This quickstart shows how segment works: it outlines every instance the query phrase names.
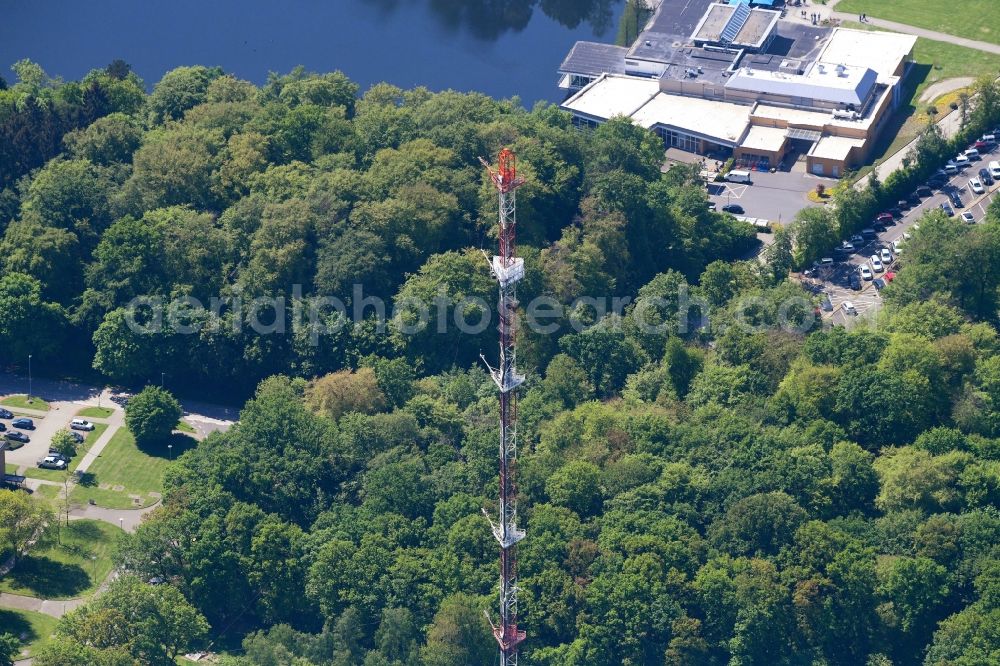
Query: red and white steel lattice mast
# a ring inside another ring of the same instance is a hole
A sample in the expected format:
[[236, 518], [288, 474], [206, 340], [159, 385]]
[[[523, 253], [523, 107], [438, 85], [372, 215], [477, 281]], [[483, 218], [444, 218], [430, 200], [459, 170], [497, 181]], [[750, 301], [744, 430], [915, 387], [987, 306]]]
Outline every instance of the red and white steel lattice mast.
[[524, 277], [524, 260], [515, 256], [516, 190], [524, 181], [516, 175], [516, 159], [513, 152], [504, 148], [499, 154], [497, 169], [482, 159], [499, 194], [499, 254], [488, 258], [493, 275], [499, 283], [499, 365], [494, 369], [483, 357], [500, 392], [499, 514], [495, 520], [483, 509], [500, 547], [500, 611], [497, 624], [490, 620], [499, 648], [501, 666], [517, 666], [518, 645], [525, 639], [525, 632], [518, 629], [517, 543], [525, 537], [525, 531], [517, 528], [515, 469], [517, 445], [516, 414], [517, 389], [526, 379], [516, 371], [516, 284]]

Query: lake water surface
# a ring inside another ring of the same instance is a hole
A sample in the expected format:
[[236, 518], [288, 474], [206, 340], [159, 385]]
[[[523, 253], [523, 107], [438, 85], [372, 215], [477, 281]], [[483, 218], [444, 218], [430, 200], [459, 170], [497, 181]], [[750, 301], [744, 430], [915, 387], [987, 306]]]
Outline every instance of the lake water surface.
[[613, 41], [624, 0], [299, 0], [271, 2], [248, 0], [96, 0], [88, 3], [65, 0], [0, 3], [0, 74], [11, 81], [14, 75], [6, 68], [25, 56], [41, 64], [50, 76], [74, 79], [117, 58], [125, 59], [150, 86], [173, 67], [193, 64], [218, 65], [240, 77], [262, 84], [269, 71], [286, 72], [300, 64], [313, 71], [341, 69], [364, 88], [383, 80], [405, 87], [424, 85], [431, 89], [477, 90], [499, 97], [519, 95], [527, 106], [540, 99], [559, 101], [556, 69], [576, 39]]

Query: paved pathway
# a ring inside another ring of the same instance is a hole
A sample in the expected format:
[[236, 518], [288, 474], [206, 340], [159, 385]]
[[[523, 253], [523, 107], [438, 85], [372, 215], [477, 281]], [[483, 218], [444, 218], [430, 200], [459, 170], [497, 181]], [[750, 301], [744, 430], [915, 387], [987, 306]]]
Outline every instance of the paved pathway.
[[928, 104], [941, 96], [959, 89], [971, 86], [976, 80], [972, 77], [955, 77], [937, 81], [926, 88], [922, 93], [919, 99], [921, 103]]
[[[968, 48], [1000, 55], [1000, 45], [965, 38], [940, 32], [925, 29], [902, 23], [867, 16], [865, 23], [877, 27], [892, 31], [914, 35], [936, 41], [940, 41], [954, 44]], [[831, 14], [833, 18], [843, 21], [858, 21], [859, 15], [833, 11]]]
[[75, 506], [70, 512], [70, 518], [74, 520], [81, 519], [87, 519], [98, 520], [119, 526], [129, 533], [134, 532], [145, 516], [159, 506], [159, 501], [157, 503], [142, 509], [111, 509], [93, 505]]
[[104, 423], [108, 423], [108, 427], [86, 453], [77, 468], [77, 472], [82, 474], [88, 470], [89, 468], [100, 455], [115, 434], [124, 423], [124, 413], [121, 409], [117, 409], [106, 419], [93, 419]]
[[85, 598], [78, 598], [62, 600], [45, 600], [33, 597], [4, 593], [0, 593], [0, 607], [37, 612], [57, 618], [85, 603]]

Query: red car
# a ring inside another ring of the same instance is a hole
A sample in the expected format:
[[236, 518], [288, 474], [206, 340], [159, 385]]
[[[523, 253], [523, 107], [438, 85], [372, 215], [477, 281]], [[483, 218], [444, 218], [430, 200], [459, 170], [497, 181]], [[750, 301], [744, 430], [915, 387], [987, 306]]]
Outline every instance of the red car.
[[877, 215], [876, 222], [885, 225], [892, 225], [894, 222], [894, 218], [892, 214], [887, 212], [884, 212]]
[[982, 140], [977, 140], [972, 147], [977, 150], [982, 150], [988, 148], [989, 144]]

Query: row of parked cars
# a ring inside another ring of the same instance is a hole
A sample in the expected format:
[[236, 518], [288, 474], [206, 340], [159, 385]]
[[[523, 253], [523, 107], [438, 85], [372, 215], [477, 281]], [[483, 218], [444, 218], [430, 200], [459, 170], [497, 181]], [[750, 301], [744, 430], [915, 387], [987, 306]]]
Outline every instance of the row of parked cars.
[[[928, 180], [928, 187], [936, 187], [948, 197], [949, 201], [940, 205], [941, 210], [949, 217], [955, 216], [956, 210], [965, 207], [959, 189], [950, 184], [950, 178], [972, 167], [973, 163], [982, 160], [982, 152], [991, 152], [997, 145], [996, 137], [1000, 130], [998, 128], [992, 132], [984, 135], [963, 152], [950, 160]], [[967, 181], [968, 190], [974, 195], [982, 195], [996, 182], [1000, 181], [1000, 161], [992, 160], [984, 167], [980, 167]], [[970, 224], [976, 223], [972, 212], [966, 211], [959, 215], [963, 221]]]
[[[37, 463], [39, 468], [48, 469], [63, 470], [67, 468], [70, 460], [68, 456], [61, 452], [50, 448], [47, 456]], [[86, 438], [77, 431], [91, 431], [95, 428], [94, 424], [83, 419], [73, 419], [70, 424], [70, 432], [77, 444], [82, 444]]]
[[4, 408], [0, 408], [0, 419], [11, 420], [10, 430], [5, 423], [0, 422], [0, 432], [3, 432], [3, 438], [10, 443], [10, 449], [15, 449], [29, 442], [31, 438], [22, 430], [34, 430], [35, 426], [32, 419], [24, 417], [15, 417], [15, 414]]

